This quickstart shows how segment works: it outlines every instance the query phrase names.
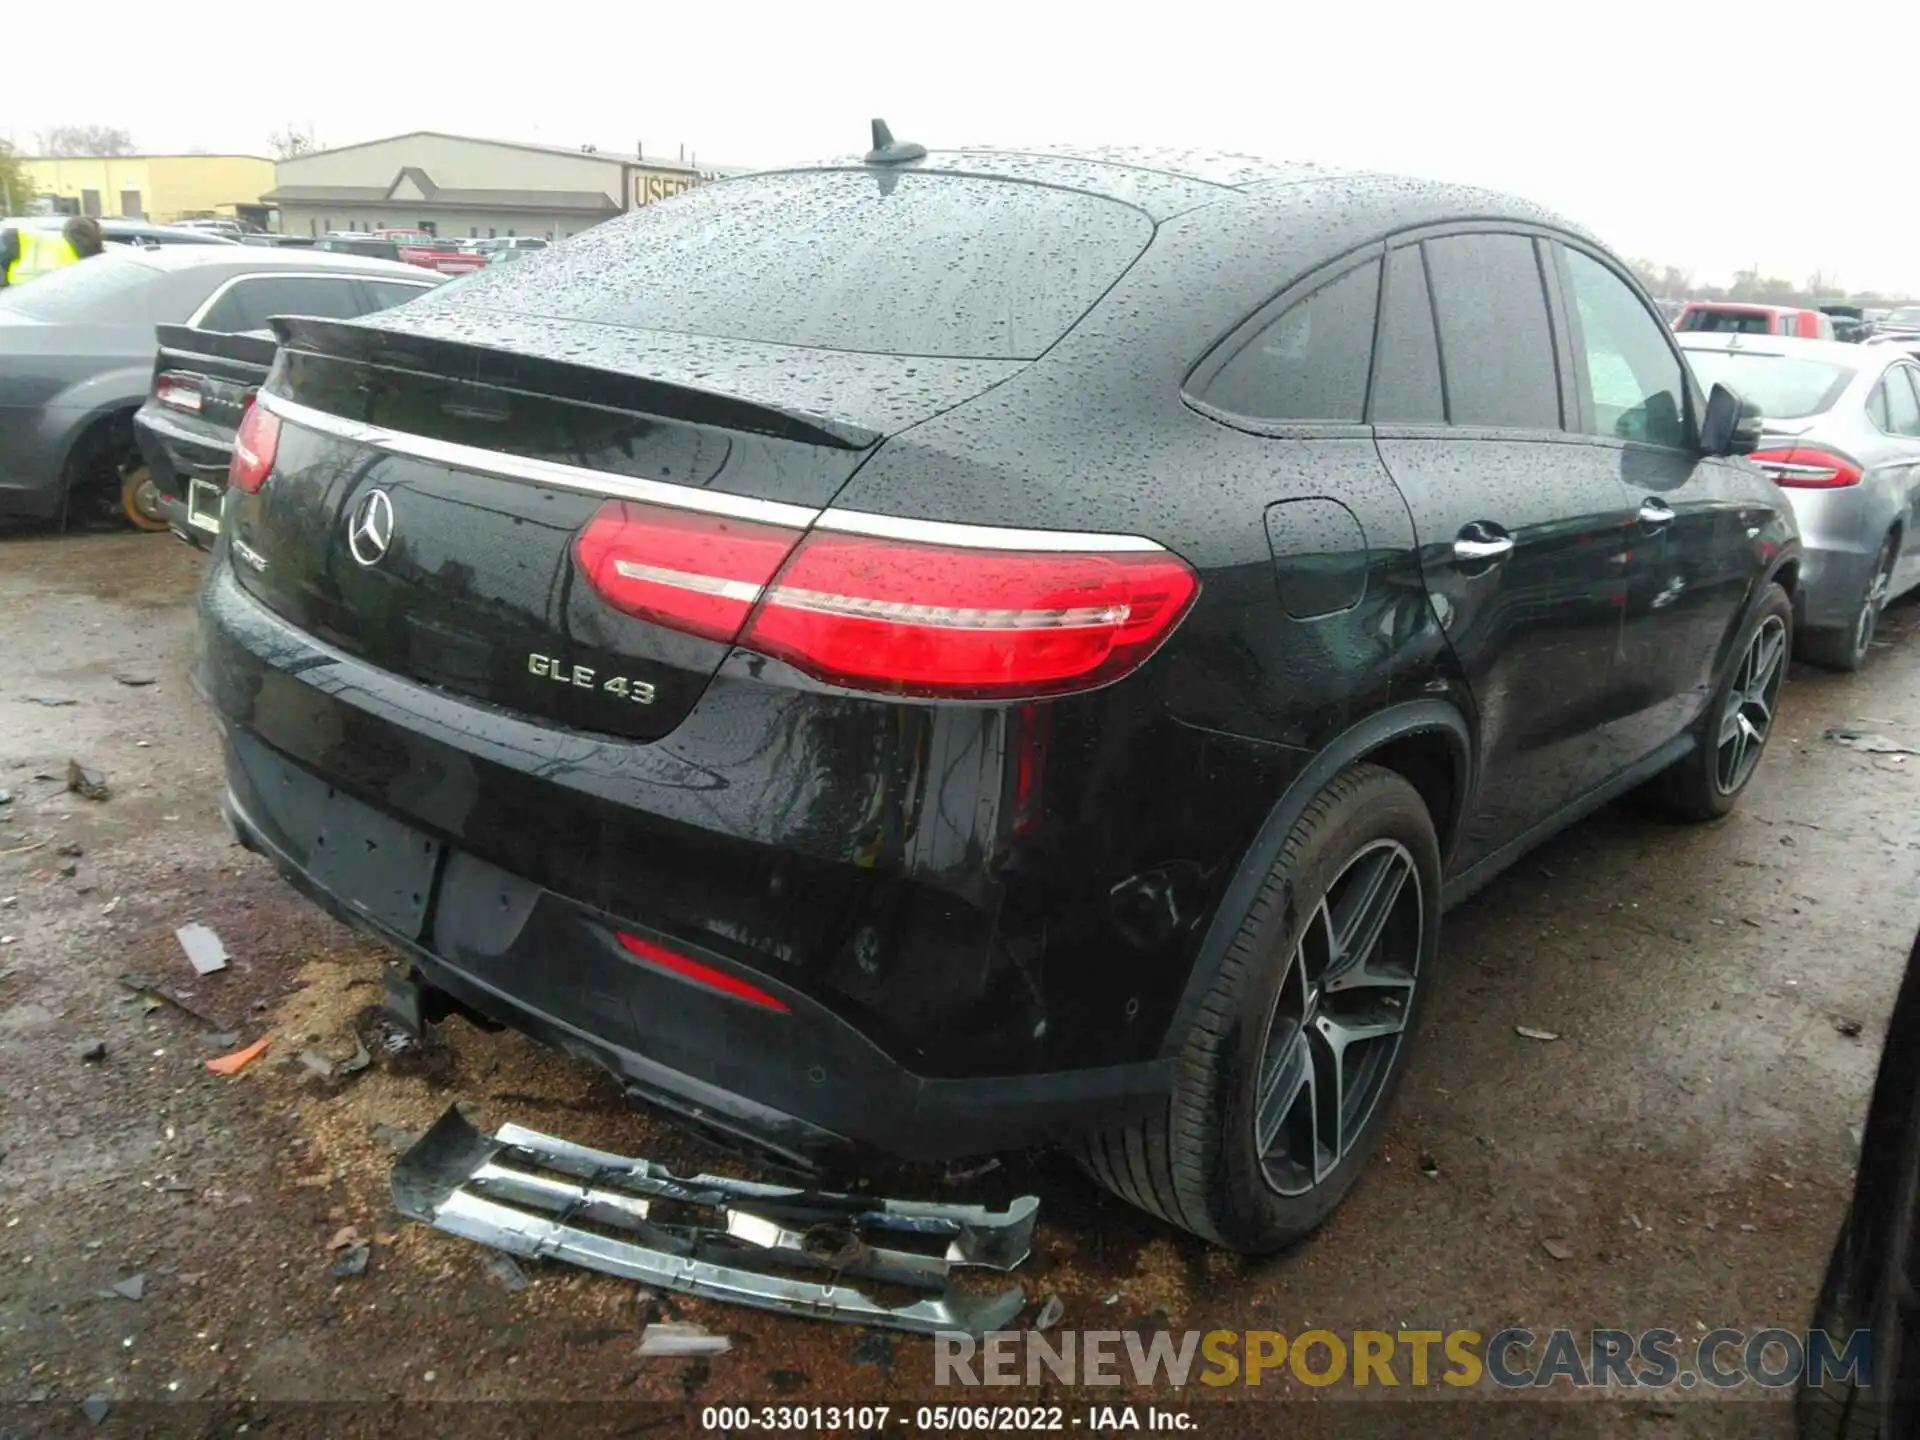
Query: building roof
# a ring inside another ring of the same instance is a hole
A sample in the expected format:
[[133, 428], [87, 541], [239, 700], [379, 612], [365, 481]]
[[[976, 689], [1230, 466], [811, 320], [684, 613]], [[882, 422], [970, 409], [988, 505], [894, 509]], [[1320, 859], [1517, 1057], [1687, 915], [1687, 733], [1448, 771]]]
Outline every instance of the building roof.
[[428, 210], [488, 210], [569, 211], [590, 214], [612, 214], [621, 209], [617, 201], [604, 192], [519, 189], [460, 189], [439, 187], [425, 169], [415, 166], [403, 166], [387, 186], [279, 185], [261, 197], [263, 201], [282, 204], [399, 205]]
[[137, 154], [111, 155], [25, 155], [18, 157], [25, 161], [49, 162], [72, 161], [182, 159], [241, 159], [259, 161], [263, 163], [274, 163], [270, 157], [234, 152], [205, 153], [199, 152], [142, 152]]
[[702, 173], [694, 164], [614, 151], [584, 151], [579, 148], [494, 139], [427, 130], [419, 130], [288, 157], [280, 163], [293, 163], [320, 155], [329, 155], [416, 138], [433, 138], [584, 159], [599, 160], [614, 164], [639, 165], [661, 170], [680, 170], [692, 174]]

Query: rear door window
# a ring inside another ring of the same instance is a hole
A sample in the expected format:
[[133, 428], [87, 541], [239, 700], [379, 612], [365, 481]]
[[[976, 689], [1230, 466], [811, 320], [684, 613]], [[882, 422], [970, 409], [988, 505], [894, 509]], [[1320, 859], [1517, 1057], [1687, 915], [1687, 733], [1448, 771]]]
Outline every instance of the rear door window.
[[1886, 428], [1892, 434], [1910, 437], [1920, 436], [1920, 399], [1916, 394], [1910, 378], [1914, 372], [1910, 366], [1898, 365], [1889, 370], [1884, 378], [1888, 416]]
[[255, 276], [239, 279], [216, 300], [199, 322], [199, 328], [231, 334], [265, 329], [273, 316], [306, 315], [327, 318], [350, 318], [364, 312], [353, 277], [291, 276]]
[[1374, 423], [1445, 423], [1446, 409], [1432, 305], [1420, 246], [1411, 244], [1392, 251], [1388, 258], [1375, 355], [1375, 366], [1369, 417]]
[[1423, 242], [1436, 313], [1450, 422], [1462, 426], [1559, 430], [1562, 424], [1558, 371], [1544, 283], [1533, 240], [1521, 235], [1475, 233], [1447, 236]]
[[1265, 421], [1359, 423], [1364, 417], [1380, 270], [1379, 261], [1370, 261], [1327, 282], [1293, 304], [1241, 346], [1204, 385], [1199, 398], [1223, 412]]
[[571, 267], [500, 266], [487, 278], [486, 307], [515, 314], [779, 344], [906, 356], [1032, 359], [1056, 342], [1118, 280], [1152, 238], [1153, 224], [1139, 209], [1104, 197], [1054, 187], [940, 173], [814, 171], [727, 179], [595, 226], [568, 243]]
[[1585, 359], [1585, 381], [1595, 434], [1610, 438], [1648, 443], [1679, 449], [1687, 444], [1684, 370], [1662, 326], [1621, 278], [1588, 254], [1564, 246], [1578, 328], [1577, 340]]

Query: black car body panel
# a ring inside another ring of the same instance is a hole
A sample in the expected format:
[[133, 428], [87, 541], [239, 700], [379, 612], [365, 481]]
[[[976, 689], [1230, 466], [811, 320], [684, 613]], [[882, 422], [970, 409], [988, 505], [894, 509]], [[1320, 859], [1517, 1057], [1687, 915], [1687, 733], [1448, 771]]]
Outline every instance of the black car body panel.
[[[1791, 513], [1745, 463], [1670, 444], [1702, 404], [1667, 334], [1634, 282], [1588, 239], [1553, 216], [1488, 194], [1381, 177], [1109, 157], [939, 153], [911, 171], [837, 166], [704, 190], [352, 325], [289, 327], [261, 405], [279, 419], [278, 455], [258, 494], [234, 494], [204, 597], [202, 682], [226, 728], [235, 827], [308, 890], [403, 946], [422, 974], [469, 1005], [595, 1059], [640, 1093], [789, 1153], [847, 1143], [924, 1158], [1082, 1132], [1125, 1117], [1164, 1093], [1171, 1057], [1292, 820], [1340, 765], [1370, 757], [1401, 769], [1433, 813], [1456, 893], [1508, 864], [1521, 846], [1686, 750], [1747, 611], [1795, 563]], [[816, 676], [735, 640], [703, 638], [614, 610], [587, 580], [578, 547], [619, 496], [724, 512], [726, 524], [768, 518], [803, 549], [822, 534], [974, 547], [966, 553], [1149, 552], [1180, 558], [1199, 592], [1151, 657], [1108, 684], [1003, 700], [876, 693]], [[1344, 275], [1366, 308], [1359, 395], [1385, 394], [1390, 350], [1374, 349], [1394, 274], [1448, 236], [1495, 234], [1531, 269], [1552, 408], [1537, 429], [1355, 413], [1342, 422], [1263, 420], [1217, 383], [1239, 357], [1290, 357], [1289, 316]], [[1614, 275], [1673, 364], [1662, 443], [1647, 444], [1645, 414], [1597, 434], [1570, 335], [1570, 284], [1562, 249]], [[918, 270], [864, 226], [901, 195], [935, 215], [949, 183], [973, 236], [954, 261], [1004, 300], [1032, 281], [1020, 265], [1068, 265], [1035, 239], [1064, 216], [1095, 231], [1041, 304], [1013, 316], [974, 290], [946, 330], [939, 296], [948, 257]], [[315, 847], [363, 808], [359, 832], [432, 859], [399, 888], [335, 870]], [[868, 304], [821, 277], [818, 306], [750, 267], [811, 264], [844, 222], [848, 249], [872, 256]], [[1456, 538], [1495, 524], [1514, 543], [1502, 570], [1457, 561]], [[653, 973], [620, 936], [665, 947], [723, 986]], [[1023, 244], [981, 235], [978, 216], [1004, 202]], [[774, 254], [783, 214], [819, 247]], [[644, 681], [650, 703], [622, 708], [601, 687]], [[377, 493], [388, 508], [372, 551], [356, 548]]]

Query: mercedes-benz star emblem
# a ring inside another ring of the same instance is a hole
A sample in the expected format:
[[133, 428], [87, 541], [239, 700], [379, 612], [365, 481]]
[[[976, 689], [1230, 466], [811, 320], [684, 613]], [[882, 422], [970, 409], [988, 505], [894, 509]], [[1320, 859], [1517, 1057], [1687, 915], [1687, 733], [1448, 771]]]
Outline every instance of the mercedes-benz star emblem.
[[354, 559], [364, 567], [374, 566], [384, 559], [391, 545], [395, 523], [392, 503], [387, 491], [374, 488], [361, 497], [351, 513], [348, 528], [348, 544]]

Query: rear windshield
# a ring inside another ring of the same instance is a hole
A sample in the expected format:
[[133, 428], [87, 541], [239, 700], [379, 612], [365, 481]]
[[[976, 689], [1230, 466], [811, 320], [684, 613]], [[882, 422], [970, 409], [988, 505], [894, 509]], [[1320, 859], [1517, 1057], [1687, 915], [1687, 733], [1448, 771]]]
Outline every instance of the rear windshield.
[[1130, 206], [1084, 193], [988, 179], [924, 173], [809, 172], [751, 177], [712, 184], [594, 227], [530, 265], [496, 266], [452, 299], [462, 304], [519, 314], [780, 344], [910, 356], [1025, 359], [1036, 357], [1062, 336], [1125, 270], [1151, 239], [1152, 222]]
[[0, 289], [0, 306], [43, 320], [67, 323], [124, 323], [144, 317], [146, 291], [160, 273], [137, 258], [137, 252], [114, 250], [65, 266], [29, 282]]
[[1710, 350], [1686, 350], [1686, 356], [1705, 389], [1722, 383], [1757, 405], [1765, 418], [1791, 419], [1817, 415], [1831, 408], [1856, 372], [1852, 368], [1827, 361], [1772, 355]]
[[1684, 332], [1699, 332], [1765, 334], [1772, 333], [1774, 317], [1771, 313], [1727, 310], [1693, 309], [1682, 316], [1677, 329]]
[[1888, 323], [1895, 325], [1920, 327], [1920, 307], [1903, 307], [1892, 310], [1886, 318]]

